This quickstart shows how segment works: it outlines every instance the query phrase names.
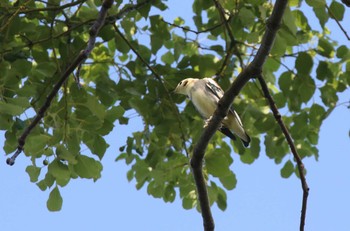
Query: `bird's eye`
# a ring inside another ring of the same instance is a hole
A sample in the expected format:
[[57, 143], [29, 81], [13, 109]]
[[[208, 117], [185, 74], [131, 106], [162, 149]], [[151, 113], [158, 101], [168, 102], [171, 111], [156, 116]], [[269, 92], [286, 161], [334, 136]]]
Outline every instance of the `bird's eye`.
[[188, 81], [186, 81], [188, 80], [184, 81], [184, 85], [183, 86], [185, 87], [187, 85]]
[[182, 85], [182, 81], [180, 81], [178, 85], [180, 85], [178, 86]]

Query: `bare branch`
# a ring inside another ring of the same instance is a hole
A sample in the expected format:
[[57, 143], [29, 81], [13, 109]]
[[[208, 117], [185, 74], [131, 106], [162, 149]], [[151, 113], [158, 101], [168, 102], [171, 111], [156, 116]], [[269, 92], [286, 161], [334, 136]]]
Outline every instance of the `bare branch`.
[[75, 59], [72, 63], [64, 72], [57, 83], [54, 86], [52, 90], [46, 99], [43, 105], [39, 110], [33, 121], [29, 125], [23, 132], [18, 141], [18, 146], [16, 152], [9, 158], [5, 161], [9, 165], [13, 165], [17, 157], [23, 150], [27, 136], [29, 135], [33, 128], [37, 127], [36, 126], [44, 116], [45, 113], [48, 109], [53, 99], [57, 94], [57, 93], [61, 87], [65, 82], [73, 71], [84, 62], [90, 53], [94, 46], [97, 34], [98, 34], [99, 30], [104, 23], [108, 9], [113, 5], [114, 0], [104, 0], [102, 7], [100, 11], [99, 16], [90, 30], [90, 37], [87, 48], [85, 50], [81, 51], [79, 55]]
[[304, 170], [304, 165], [297, 151], [291, 136], [287, 128], [282, 120], [282, 118], [272, 97], [270, 94], [266, 83], [261, 74], [260, 76], [259, 74], [258, 79], [262, 88], [265, 97], [268, 101], [275, 118], [281, 128], [282, 131], [287, 141], [291, 151], [297, 163], [299, 173], [303, 192], [302, 208], [301, 212], [300, 227], [300, 231], [304, 230], [306, 213], [307, 204], [307, 200], [309, 192], [309, 188], [307, 183], [306, 180]]
[[222, 120], [227, 114], [228, 110], [234, 99], [247, 82], [252, 78], [261, 75], [262, 67], [266, 60], [272, 47], [274, 41], [286, 7], [288, 2], [287, 0], [277, 0], [275, 4], [271, 15], [266, 26], [266, 30], [256, 56], [255, 56], [253, 60], [237, 77], [229, 89], [220, 100], [218, 106], [206, 128], [203, 132], [199, 140], [194, 149], [193, 156], [191, 160], [191, 165], [199, 196], [199, 200], [202, 212], [203, 221], [205, 230], [214, 230], [214, 222], [211, 213], [209, 200], [207, 194], [206, 183], [204, 180], [202, 169], [203, 157], [208, 144], [211, 138], [218, 128]]

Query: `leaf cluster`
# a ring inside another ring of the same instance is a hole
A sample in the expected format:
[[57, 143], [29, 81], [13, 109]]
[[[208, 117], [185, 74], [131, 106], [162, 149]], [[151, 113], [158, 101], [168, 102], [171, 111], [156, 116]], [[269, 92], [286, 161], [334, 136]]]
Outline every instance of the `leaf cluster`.
[[[64, 85], [52, 103], [43, 120], [28, 137], [24, 151], [33, 164], [26, 168], [32, 182], [36, 182], [41, 190], [51, 189], [47, 207], [52, 211], [61, 209], [62, 199], [59, 189], [78, 177], [96, 180], [100, 178], [102, 169], [101, 161], [109, 145], [104, 138], [117, 124], [130, 125], [133, 121], [129, 115], [136, 114], [143, 124], [128, 137], [116, 137], [125, 140], [125, 145], [120, 148], [117, 161], [123, 160], [131, 168], [127, 173], [128, 181], [135, 181], [137, 190], [147, 186], [147, 194], [171, 203], [179, 195], [186, 210], [197, 206], [197, 197], [189, 165], [189, 158], [202, 130], [203, 122], [191, 103], [184, 98], [171, 93], [179, 81], [187, 77], [200, 78], [216, 75], [219, 83], [224, 89], [228, 88], [235, 76], [254, 55], [261, 40], [267, 21], [272, 9], [272, 3], [260, 0], [240, 1], [227, 0], [219, 1], [225, 12], [220, 12], [213, 1], [194, 0], [192, 4], [193, 13], [192, 17], [179, 16], [168, 20], [163, 15], [172, 10], [169, 2], [157, 0], [132, 2], [117, 0], [109, 12], [107, 22], [101, 30], [95, 47], [80, 73], [82, 87], [78, 88], [72, 76]], [[86, 45], [89, 27], [97, 16], [101, 0], [78, 0], [68, 4], [64, 1], [55, 0], [43, 1], [13, 1], [7, 0], [0, 3], [0, 73], [0, 129], [5, 131], [4, 151], [7, 155], [15, 151], [18, 138], [31, 121], [60, 75]], [[330, 37], [327, 21], [335, 19], [343, 21], [344, 5], [333, 0], [327, 11], [326, 0], [309, 1], [292, 0], [287, 9], [271, 53], [263, 69], [263, 75], [268, 83], [273, 96], [301, 156], [318, 158], [318, 142], [320, 126], [338, 104], [338, 95], [350, 85], [350, 52], [347, 46], [339, 44]], [[286, 178], [297, 172], [289, 153], [289, 149], [256, 81], [247, 84], [233, 105], [241, 117], [247, 131], [252, 138], [251, 146], [246, 150], [240, 142], [232, 142], [218, 134], [215, 135], [205, 157], [204, 169], [209, 187], [209, 199], [224, 211], [226, 207], [226, 190], [234, 189], [237, 183], [233, 163], [240, 153], [240, 161], [249, 164], [253, 163], [264, 148], [267, 156], [278, 164], [282, 163], [281, 176]], [[306, 3], [312, 8], [314, 15], [306, 15], [303, 7]], [[316, 26], [311, 22], [316, 17], [320, 23]]]

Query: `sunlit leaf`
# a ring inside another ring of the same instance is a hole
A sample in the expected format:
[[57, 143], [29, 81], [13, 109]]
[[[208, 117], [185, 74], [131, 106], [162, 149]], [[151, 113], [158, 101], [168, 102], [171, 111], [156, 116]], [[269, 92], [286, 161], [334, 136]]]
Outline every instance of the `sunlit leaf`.
[[49, 211], [60, 211], [62, 207], [63, 200], [62, 198], [59, 190], [58, 187], [55, 187], [50, 193], [49, 197], [47, 201], [47, 207]]
[[283, 168], [281, 170], [281, 175], [283, 178], [287, 178], [291, 176], [293, 174], [294, 170], [294, 165], [289, 159], [285, 164]]
[[41, 168], [34, 166], [27, 166], [26, 171], [28, 174], [30, 178], [30, 181], [33, 182], [37, 182], [41, 171]]

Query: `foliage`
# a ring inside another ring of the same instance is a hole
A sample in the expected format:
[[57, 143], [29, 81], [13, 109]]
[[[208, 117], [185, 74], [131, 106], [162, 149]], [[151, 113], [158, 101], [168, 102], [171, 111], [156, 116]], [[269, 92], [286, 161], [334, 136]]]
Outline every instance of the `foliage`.
[[[26, 168], [31, 182], [35, 182], [41, 190], [52, 189], [47, 204], [48, 210], [61, 210], [62, 200], [59, 189], [78, 177], [96, 180], [100, 178], [102, 169], [101, 160], [109, 146], [103, 138], [113, 130], [115, 122], [126, 126], [132, 123], [126, 112], [136, 112], [142, 120], [144, 127], [125, 138], [125, 143], [116, 159], [130, 166], [127, 176], [129, 181], [135, 180], [137, 189], [146, 186], [148, 194], [170, 203], [179, 195], [186, 210], [197, 206], [197, 197], [189, 165], [189, 157], [202, 131], [203, 121], [193, 107], [184, 97], [171, 94], [177, 83], [185, 77], [201, 78], [216, 75], [220, 85], [226, 90], [236, 75], [255, 53], [272, 9], [272, 3], [260, 0], [220, 1], [226, 15], [220, 13], [213, 1], [195, 0], [192, 5], [193, 21], [187, 20], [179, 16], [167, 21], [162, 15], [173, 10], [168, 2], [159, 0], [147, 1], [141, 7], [133, 7], [132, 2], [118, 0], [109, 12], [106, 24], [101, 31], [96, 46], [80, 73], [82, 88], [77, 87], [73, 77], [68, 80], [52, 103], [43, 120], [27, 138], [24, 151], [33, 164]], [[6, 155], [14, 152], [17, 146], [17, 139], [29, 124], [63, 71], [86, 45], [89, 27], [96, 17], [102, 0], [78, 0], [70, 2], [57, 0], [39, 1], [14, 1], [6, 0], [0, 2], [0, 73], [0, 129], [6, 131], [4, 149]], [[338, 95], [350, 85], [350, 52], [347, 46], [339, 44], [331, 38], [327, 22], [335, 19], [342, 21], [345, 7], [338, 2], [292, 0], [286, 12], [271, 54], [264, 67], [263, 73], [278, 107], [283, 113], [283, 120], [288, 127], [301, 157], [313, 157], [318, 160], [318, 136], [321, 124], [338, 104]], [[234, 103], [234, 107], [241, 117], [247, 131], [252, 138], [251, 146], [246, 150], [240, 142], [231, 142], [218, 133], [214, 136], [205, 156], [205, 169], [211, 203], [216, 203], [221, 210], [226, 208], [226, 191], [235, 188], [236, 180], [232, 165], [239, 157], [242, 162], [251, 164], [258, 158], [262, 148], [276, 164], [282, 164], [281, 176], [286, 178], [296, 173], [295, 166], [290, 159], [288, 146], [256, 82], [248, 83]], [[308, 6], [312, 8], [313, 13], [304, 11]], [[311, 23], [316, 15], [319, 24]], [[90, 150], [90, 154], [83, 150], [83, 145]]]

